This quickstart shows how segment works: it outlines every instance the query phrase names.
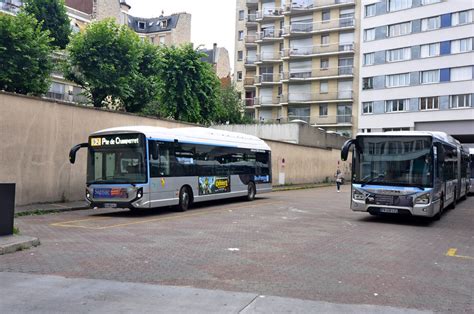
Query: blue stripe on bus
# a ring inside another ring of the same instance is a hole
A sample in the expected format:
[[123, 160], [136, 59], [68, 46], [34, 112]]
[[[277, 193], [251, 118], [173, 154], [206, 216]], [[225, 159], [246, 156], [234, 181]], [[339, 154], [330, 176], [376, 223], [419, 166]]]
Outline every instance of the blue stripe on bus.
[[[352, 185], [356, 188], [363, 189], [380, 189], [389, 190], [414, 191], [418, 191], [423, 190], [423, 189], [422, 189], [418, 187], [414, 187], [408, 186], [410, 187], [402, 186], [398, 186], [378, 185], [366, 185], [362, 186], [362, 184], [354, 184]], [[424, 188], [424, 192], [425, 191], [428, 192], [432, 190], [432, 188]]]

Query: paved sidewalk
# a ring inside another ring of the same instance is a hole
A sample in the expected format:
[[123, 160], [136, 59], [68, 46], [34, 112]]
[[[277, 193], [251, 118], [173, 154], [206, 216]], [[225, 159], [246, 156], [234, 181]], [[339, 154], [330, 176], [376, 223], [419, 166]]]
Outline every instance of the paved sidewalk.
[[23, 215], [27, 213], [42, 213], [59, 212], [75, 210], [84, 209], [88, 208], [87, 202], [83, 201], [73, 201], [75, 202], [56, 203], [52, 203], [36, 204], [21, 206], [16, 206], [15, 211], [16, 214]]
[[37, 275], [1, 272], [0, 277], [0, 306], [4, 313], [62, 313], [66, 312], [73, 313], [129, 313], [133, 312], [146, 313], [262, 313], [399, 313], [431, 313], [421, 311], [382, 306], [366, 305], [337, 304], [322, 302], [279, 297], [264, 296], [253, 293], [244, 293], [199, 289], [188, 287], [163, 286], [138, 283], [127, 283], [104, 280], [78, 279], [66, 278], [58, 276]]
[[39, 246], [40, 242], [38, 238], [20, 235], [10, 235], [8, 236], [0, 236], [0, 255], [11, 253], [21, 250], [28, 249], [34, 246]]

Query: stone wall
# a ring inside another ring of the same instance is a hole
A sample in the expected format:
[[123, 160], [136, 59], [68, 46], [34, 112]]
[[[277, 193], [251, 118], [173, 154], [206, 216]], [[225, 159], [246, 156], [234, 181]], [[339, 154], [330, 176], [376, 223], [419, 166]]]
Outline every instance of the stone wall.
[[[110, 127], [132, 125], [147, 125], [173, 128], [193, 125], [139, 116], [135, 115], [61, 103], [48, 100], [0, 92], [0, 136], [2, 143], [0, 147], [0, 182], [16, 182], [16, 205], [38, 203], [79, 200], [83, 198], [86, 176], [86, 150], [78, 151], [76, 163], [72, 166], [67, 158], [71, 147], [79, 143], [87, 142], [89, 136], [92, 132]], [[285, 184], [309, 183], [325, 181], [326, 177], [332, 180], [339, 158], [340, 151], [336, 149], [325, 149], [292, 144], [269, 140], [268, 144], [272, 147], [272, 166], [274, 184], [278, 184], [279, 173], [285, 173]], [[281, 162], [285, 159], [284, 166]]]

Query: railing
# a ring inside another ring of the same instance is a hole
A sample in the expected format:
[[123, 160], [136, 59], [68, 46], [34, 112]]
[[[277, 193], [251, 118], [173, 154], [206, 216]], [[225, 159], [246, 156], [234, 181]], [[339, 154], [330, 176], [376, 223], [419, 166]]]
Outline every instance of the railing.
[[262, 32], [257, 32], [257, 36], [259, 40], [270, 39], [276, 39], [281, 38], [282, 34], [283, 34], [283, 30], [269, 29], [266, 30]]
[[261, 20], [268, 17], [283, 17], [283, 10], [282, 8], [274, 7], [276, 8], [271, 8], [267, 9], [264, 11], [257, 11], [256, 14], [256, 18], [257, 20]]
[[281, 59], [281, 53], [279, 52], [263, 52], [258, 54], [257, 55], [257, 60], [258, 62], [269, 61], [280, 61]]
[[245, 60], [245, 65], [248, 66], [255, 65], [255, 63], [257, 60], [256, 56], [254, 57], [246, 57]]
[[339, 76], [346, 75], [350, 76], [353, 75], [353, 66], [341, 66], [343, 67], [331, 68], [321, 68], [315, 69], [301, 70], [297, 72], [282, 72], [282, 80], [301, 79], [306, 79], [324, 77]]
[[293, 23], [284, 27], [283, 35], [302, 33], [308, 33], [326, 30], [329, 29], [348, 27], [355, 27], [355, 19], [351, 17], [347, 17], [349, 18], [344, 18], [324, 21], [307, 23]]
[[280, 82], [281, 76], [279, 73], [264, 73], [256, 76], [255, 79], [256, 84], [267, 83], [273, 83]]
[[257, 41], [257, 36], [256, 34], [254, 35], [245, 35], [244, 38], [244, 42], [247, 44], [251, 44], [255, 43], [256, 39]]
[[289, 48], [285, 48], [283, 51], [283, 57], [300, 56], [307, 56], [325, 53], [338, 52], [354, 52], [354, 43], [333, 43], [326, 45], [321, 45], [305, 47]]
[[293, 1], [285, 7], [285, 12], [298, 11], [312, 10], [321, 7], [340, 4], [355, 4], [355, 0], [295, 0], [297, 1]]
[[265, 97], [259, 96], [261, 97], [255, 97], [254, 100], [254, 104], [257, 105], [265, 106], [266, 105], [276, 105], [280, 103], [280, 98], [279, 96], [275, 97]]
[[326, 101], [349, 100], [353, 99], [353, 90], [348, 90], [346, 91], [341, 91], [325, 93], [297, 93], [281, 94], [281, 103], [302, 103], [309, 102]]
[[252, 23], [256, 22], [256, 14], [248, 14], [246, 17], [245, 21], [247, 22], [245, 23]]
[[244, 80], [244, 86], [248, 86], [252, 85], [252, 87], [255, 83], [255, 78], [253, 77], [245, 77]]
[[255, 98], [245, 98], [244, 101], [244, 106], [247, 107], [254, 106], [255, 104]]
[[246, 0], [246, 4], [247, 6], [251, 5], [249, 6], [254, 6], [258, 5], [258, 0]]
[[335, 116], [337, 117], [337, 123], [352, 123], [352, 116], [350, 115], [339, 115]]
[[291, 115], [287, 117], [283, 117], [279, 118], [277, 122], [282, 123], [294, 122], [296, 120], [301, 120], [306, 122], [312, 125], [325, 125], [348, 124], [352, 124], [352, 116], [346, 115], [343, 116], [339, 115], [314, 116]]

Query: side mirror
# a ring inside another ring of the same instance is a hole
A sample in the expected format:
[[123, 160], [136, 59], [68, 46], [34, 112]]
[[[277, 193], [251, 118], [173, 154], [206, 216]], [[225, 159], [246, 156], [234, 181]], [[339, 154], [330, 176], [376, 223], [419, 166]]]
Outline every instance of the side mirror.
[[355, 144], [356, 140], [354, 139], [350, 139], [345, 142], [341, 149], [341, 160], [346, 161], [348, 157], [349, 152], [352, 145]]
[[158, 160], [159, 156], [158, 155], [158, 143], [154, 142], [150, 142], [150, 152], [153, 160]]
[[75, 163], [76, 155], [77, 152], [80, 148], [87, 147], [85, 148], [89, 147], [88, 143], [82, 143], [77, 145], [72, 148], [71, 149], [69, 155], [69, 160], [71, 164], [73, 164]]

